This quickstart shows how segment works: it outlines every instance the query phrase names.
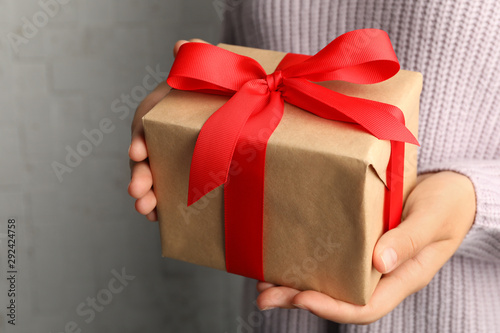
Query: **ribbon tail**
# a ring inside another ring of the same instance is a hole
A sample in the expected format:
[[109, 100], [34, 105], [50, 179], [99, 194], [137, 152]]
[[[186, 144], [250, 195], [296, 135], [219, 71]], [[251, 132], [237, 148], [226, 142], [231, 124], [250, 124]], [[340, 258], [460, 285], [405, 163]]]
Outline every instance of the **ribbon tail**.
[[406, 142], [418, 145], [418, 141], [406, 127], [404, 123], [404, 116], [401, 110], [395, 106], [370, 100], [348, 96], [339, 93], [301, 78], [293, 78], [291, 79], [284, 79], [285, 90], [284, 95], [286, 101], [321, 117], [326, 119], [351, 122], [362, 126], [365, 130], [379, 139]]
[[251, 115], [241, 133], [233, 158], [235, 164], [234, 173], [229, 175], [228, 181], [224, 186], [225, 210], [225, 248], [226, 270], [232, 273], [264, 281], [263, 252], [264, 189], [265, 175], [265, 163], [267, 142], [282, 118], [284, 107], [284, 103], [279, 93], [274, 92], [270, 94], [269, 104], [261, 111]]
[[226, 182], [231, 165], [234, 151], [242, 130], [251, 114], [262, 109], [266, 106], [268, 90], [261, 80], [253, 80], [248, 82], [226, 103], [214, 113], [210, 117], [203, 126], [199, 134], [195, 147], [191, 163], [188, 194], [188, 206], [192, 205], [206, 194]]
[[404, 173], [405, 149], [405, 142], [391, 141], [391, 153], [386, 173], [387, 187], [385, 192], [384, 219], [385, 222], [384, 231], [390, 230], [400, 225], [403, 206]]

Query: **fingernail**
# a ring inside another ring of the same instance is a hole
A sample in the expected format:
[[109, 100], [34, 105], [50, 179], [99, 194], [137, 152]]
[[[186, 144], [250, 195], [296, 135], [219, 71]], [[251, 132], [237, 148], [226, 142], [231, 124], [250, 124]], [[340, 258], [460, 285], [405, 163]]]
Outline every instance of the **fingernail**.
[[397, 262], [397, 254], [393, 248], [388, 248], [383, 251], [381, 258], [384, 264], [385, 269], [383, 273], [388, 273], [393, 270]]
[[261, 311], [265, 311], [273, 309], [274, 309], [276, 308], [271, 306], [269, 307], [265, 307], [259, 310]]
[[302, 309], [307, 310], [307, 309], [304, 305], [300, 304], [292, 304], [294, 307]]

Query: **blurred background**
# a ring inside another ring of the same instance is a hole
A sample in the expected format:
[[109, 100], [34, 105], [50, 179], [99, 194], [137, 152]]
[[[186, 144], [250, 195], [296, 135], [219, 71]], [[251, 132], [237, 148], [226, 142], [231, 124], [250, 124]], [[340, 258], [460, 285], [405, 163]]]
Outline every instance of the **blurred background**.
[[[241, 304], [242, 279], [233, 275], [160, 257], [159, 228], [134, 211], [134, 202], [127, 194], [129, 175], [127, 151], [130, 140], [130, 125], [136, 105], [169, 68], [173, 60], [172, 47], [176, 40], [198, 37], [216, 44], [220, 35], [222, 0], [0, 0], [0, 323], [0, 332], [36, 333], [85, 332], [236, 332]], [[8, 225], [15, 224], [15, 275], [16, 326], [9, 324], [10, 278], [8, 255], [9, 238]]]

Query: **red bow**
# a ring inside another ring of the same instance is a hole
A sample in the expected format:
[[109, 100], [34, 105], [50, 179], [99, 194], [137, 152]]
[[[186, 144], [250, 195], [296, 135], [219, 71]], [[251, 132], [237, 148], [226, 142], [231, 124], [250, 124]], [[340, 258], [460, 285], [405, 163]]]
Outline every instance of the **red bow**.
[[[404, 142], [419, 144], [414, 136], [405, 126], [403, 113], [395, 106], [369, 100], [347, 96], [318, 85], [312, 82], [338, 80], [361, 84], [380, 83], [396, 74], [400, 67], [387, 34], [383, 31], [375, 29], [362, 29], [344, 34], [334, 40], [314, 56], [287, 54], [273, 73], [268, 75], [256, 60], [208, 44], [198, 43], [186, 43], [180, 48], [167, 81], [170, 86], [177, 89], [233, 96], [206, 121], [199, 134], [191, 163], [188, 198], [189, 206], [217, 187], [224, 184], [226, 265], [227, 271], [264, 281], [262, 244], [265, 154], [268, 140], [282, 118], [285, 101], [326, 119], [355, 123], [379, 139], [392, 141], [391, 160], [388, 167], [388, 176], [398, 171], [402, 176], [402, 158], [392, 158], [404, 154]], [[392, 182], [389, 176], [388, 186], [390, 190], [385, 202], [390, 202], [390, 228], [399, 222], [402, 205], [402, 181]]]

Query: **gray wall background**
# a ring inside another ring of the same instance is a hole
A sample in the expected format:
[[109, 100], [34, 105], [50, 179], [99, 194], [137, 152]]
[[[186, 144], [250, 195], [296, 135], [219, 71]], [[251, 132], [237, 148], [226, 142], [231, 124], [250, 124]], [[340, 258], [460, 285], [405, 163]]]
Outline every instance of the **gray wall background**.
[[[0, 255], [0, 332], [106, 332], [235, 332], [240, 306], [242, 279], [219, 271], [161, 258], [157, 224], [151, 223], [134, 211], [134, 202], [127, 194], [129, 175], [127, 151], [130, 139], [130, 125], [135, 108], [129, 107], [130, 113], [122, 119], [112, 111], [113, 102], [124, 94], [140, 96], [142, 82], [149, 68], [168, 71], [172, 62], [172, 46], [176, 40], [199, 37], [215, 43], [218, 39], [221, 21], [214, 1], [194, 0], [41, 0], [0, 0]], [[64, 164], [68, 146], [74, 150], [86, 139], [82, 131], [97, 129], [104, 118], [108, 118], [112, 128], [70, 172], [63, 173], [61, 182], [51, 166], [54, 161]], [[7, 323], [8, 288], [7, 222], [10, 217], [16, 219], [16, 327]], [[123, 270], [134, 278], [120, 292], [110, 293], [109, 283]], [[88, 299], [99, 297], [105, 303], [92, 317], [89, 313]], [[75, 311], [81, 306], [87, 314], [82, 316]]]

